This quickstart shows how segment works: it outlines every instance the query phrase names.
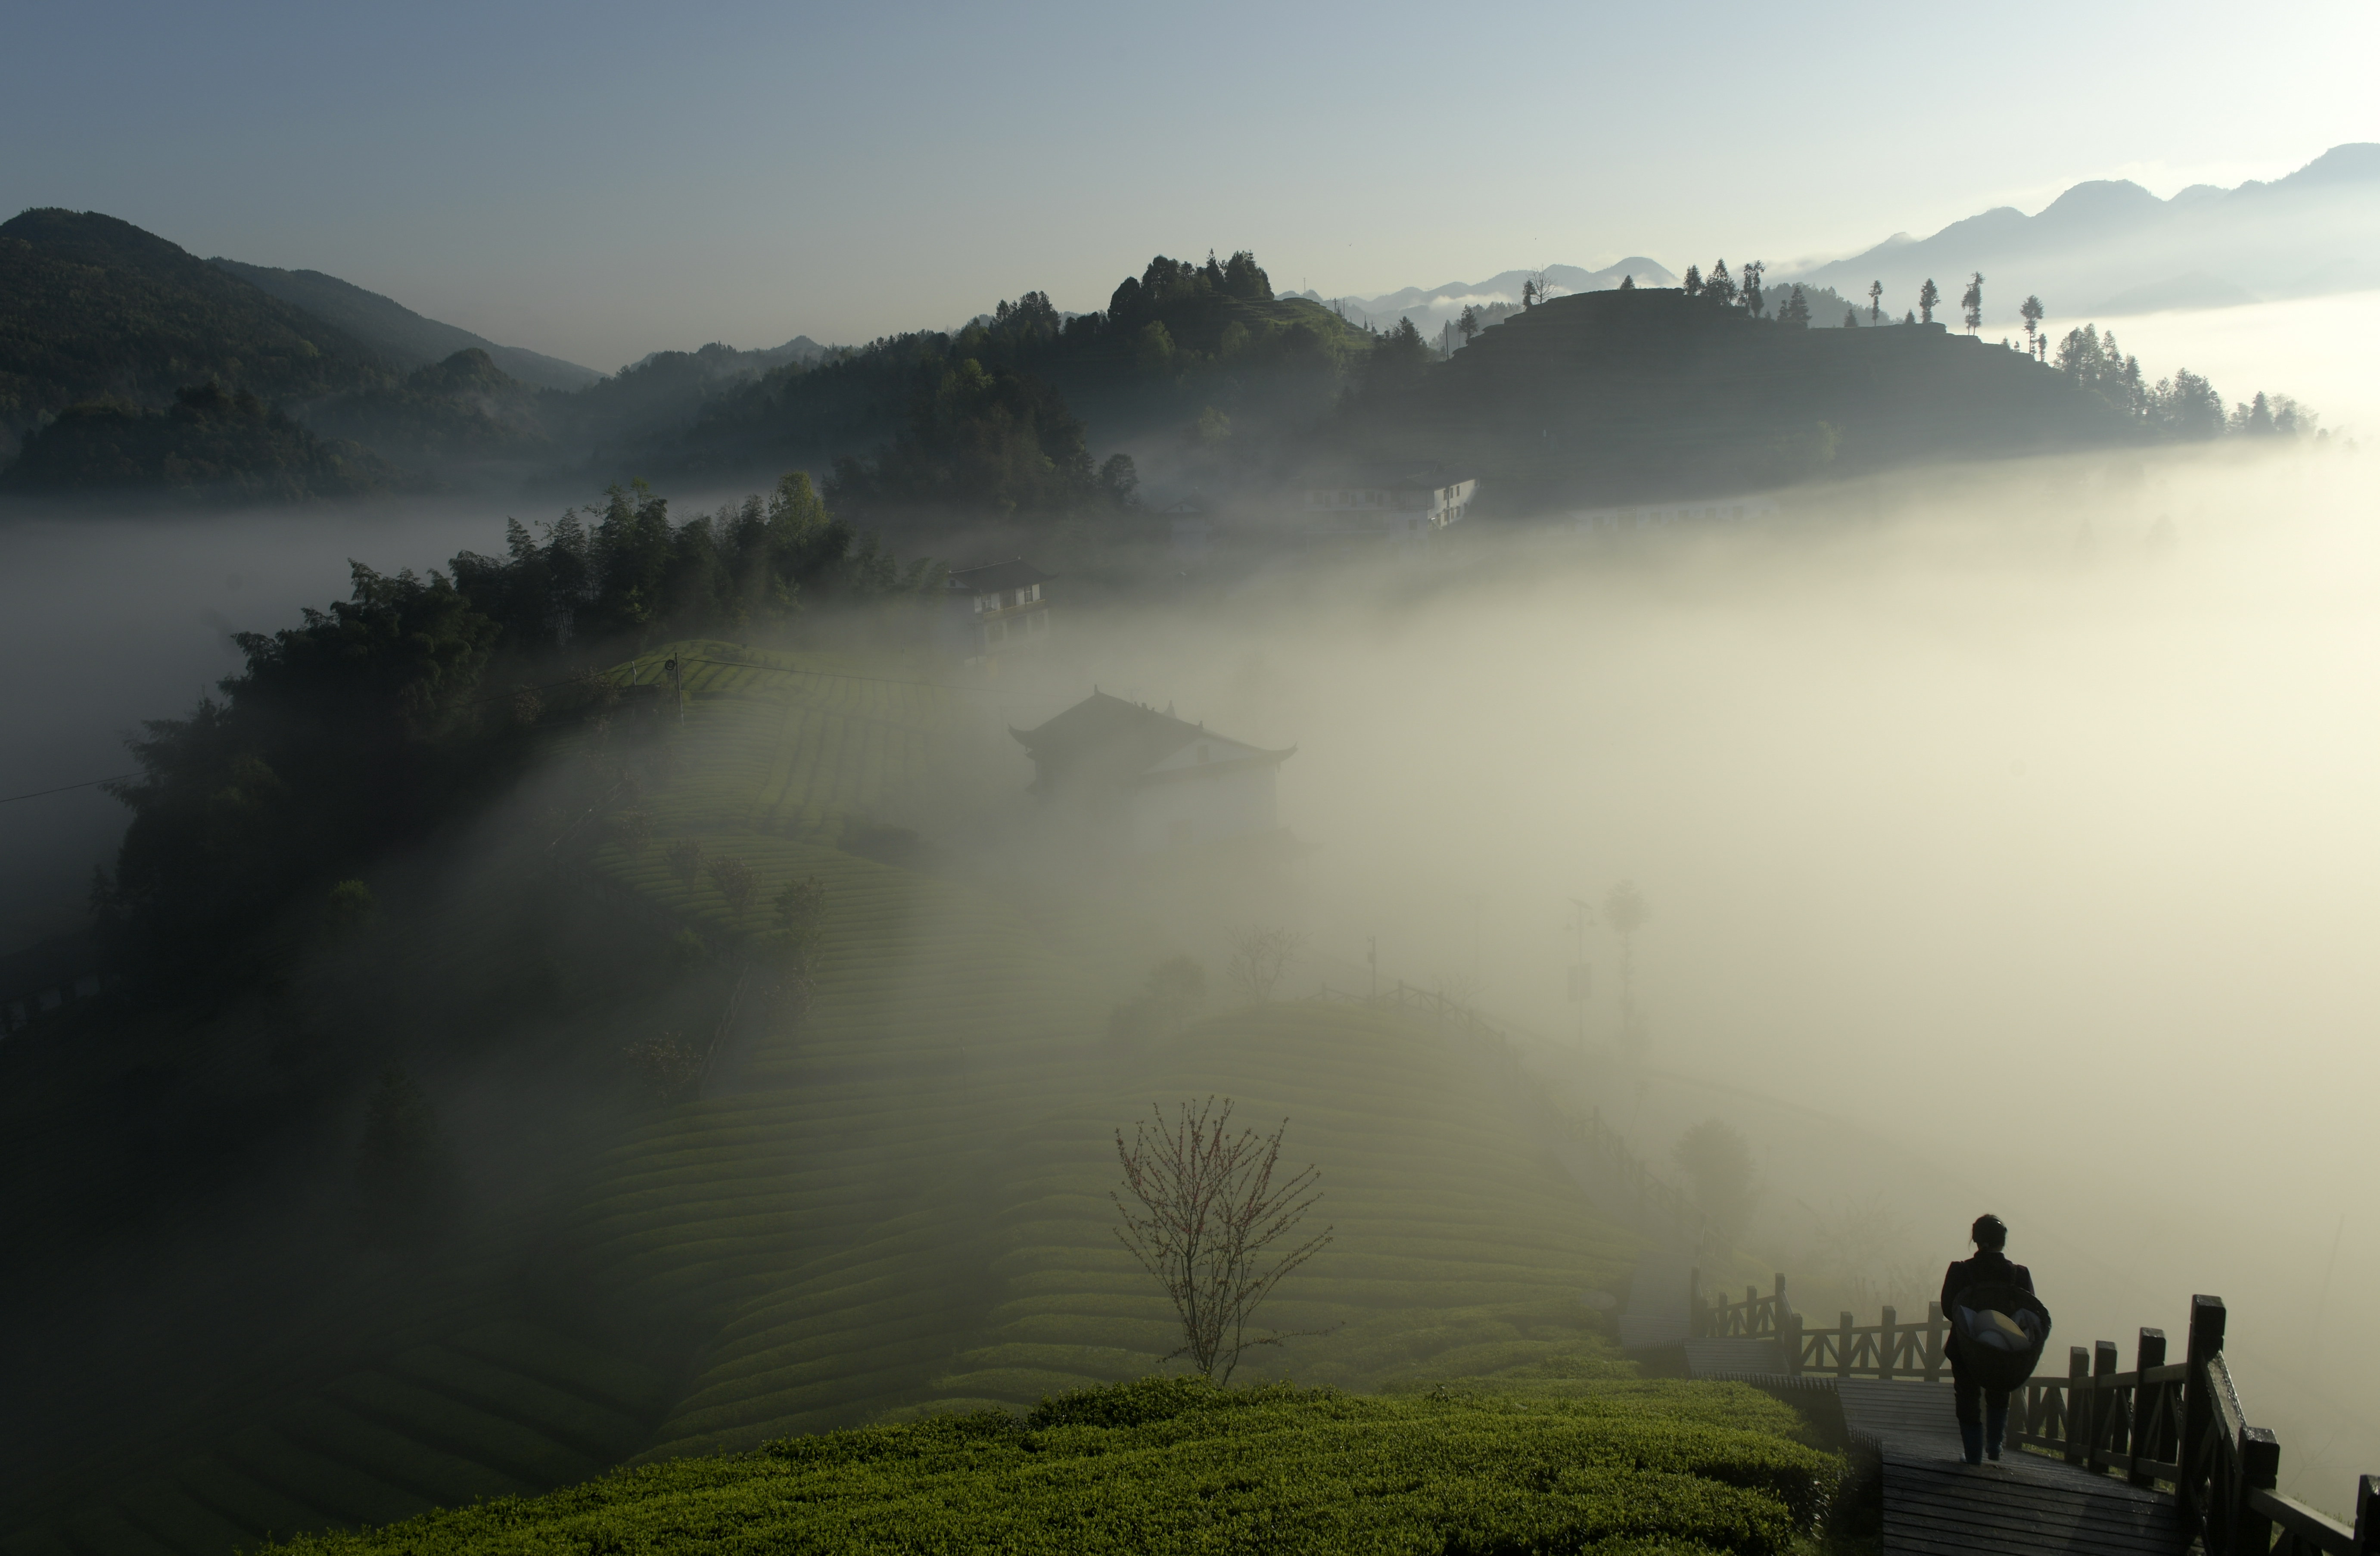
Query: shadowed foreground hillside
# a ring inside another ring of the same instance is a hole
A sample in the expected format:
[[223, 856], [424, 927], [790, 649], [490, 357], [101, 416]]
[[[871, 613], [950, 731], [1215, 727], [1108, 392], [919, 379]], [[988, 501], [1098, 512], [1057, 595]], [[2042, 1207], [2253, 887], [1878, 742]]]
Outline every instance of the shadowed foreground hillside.
[[[268, 1008], [161, 1033], [133, 1079], [211, 1045], [279, 1081], [282, 1112], [335, 1096], [339, 1045], [406, 1042], [457, 1112], [466, 1214], [440, 1242], [360, 1248], [334, 1206], [301, 1218], [213, 1278], [233, 1319], [152, 1330], [33, 1380], [16, 1410], [63, 1423], [8, 1496], [9, 1556], [206, 1556], [259, 1540], [569, 1485], [619, 1464], [753, 1449], [780, 1438], [941, 1413], [1027, 1408], [1046, 1395], [1142, 1376], [1174, 1348], [1167, 1305], [1113, 1238], [1114, 1131], [1160, 1104], [1218, 1094], [1258, 1128], [1287, 1118], [1289, 1161], [1318, 1164], [1334, 1242], [1282, 1288], [1263, 1320], [1312, 1334], [1253, 1355], [1242, 1375], [1384, 1390], [1535, 1366], [1569, 1379], [1624, 1377], [1583, 1295], [1626, 1280], [1635, 1239], [1602, 1220], [1540, 1137], [1543, 1107], [1467, 1040], [1387, 1012], [1294, 1002], [1219, 1012], [1165, 1037], [1114, 1041], [1106, 1015], [1134, 977], [1043, 928], [1067, 916], [1022, 908], [1005, 884], [931, 875], [852, 852], [916, 801], [928, 774], [978, 734], [946, 690], [841, 673], [833, 661], [688, 644], [699, 664], [686, 717], [654, 723], [638, 830], [496, 833], [411, 895], [390, 885], [388, 922], [293, 969]], [[587, 1088], [623, 1045], [662, 1028], [721, 1040], [697, 1100], [607, 1112]], [[59, 1197], [19, 1233], [58, 1245], [87, 1182], [137, 1196], [143, 1174], [97, 1171], [109, 1137], [70, 1111], [25, 1120], [17, 1149], [46, 1161]], [[804, 1000], [773, 979], [767, 908], [731, 903], [714, 875], [680, 867], [694, 848], [747, 871], [753, 906], [814, 879], [826, 906]], [[617, 760], [623, 719], [557, 734], [556, 763]], [[733, 1477], [755, 1461], [698, 1462], [655, 1474]], [[137, 1252], [96, 1243], [75, 1257], [95, 1273]], [[1783, 1527], [1750, 1504], [1730, 1527]], [[335, 1153], [348, 1125], [325, 1114], [319, 1128]], [[221, 1211], [193, 1203], [176, 1219], [202, 1226]], [[1302, 1402], [1318, 1420], [1360, 1407]], [[43, 1061], [90, 1065], [101, 1049]]]

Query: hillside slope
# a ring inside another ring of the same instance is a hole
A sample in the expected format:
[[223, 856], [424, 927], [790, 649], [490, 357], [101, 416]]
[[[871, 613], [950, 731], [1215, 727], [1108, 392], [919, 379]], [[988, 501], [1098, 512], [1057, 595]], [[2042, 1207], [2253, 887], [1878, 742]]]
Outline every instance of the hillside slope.
[[337, 327], [206, 263], [163, 238], [106, 214], [39, 208], [0, 224], [0, 426], [20, 433], [41, 414], [104, 396], [161, 407], [181, 388], [215, 380], [229, 391], [246, 389], [273, 407], [381, 383], [391, 366], [375, 350]]
[[[369, 956], [398, 1027], [499, 1021], [475, 1040], [591, 1057], [663, 1022], [719, 1047], [697, 1100], [578, 1124], [598, 1144], [566, 1176], [474, 1178], [491, 1208], [468, 1236], [435, 1256], [370, 1256], [311, 1295], [225, 1371], [200, 1354], [177, 1366], [93, 1364], [79, 1386], [147, 1402], [75, 1464], [11, 1492], [9, 1556], [204, 1556], [258, 1539], [574, 1483], [609, 1465], [723, 1450], [907, 1415], [1031, 1404], [1046, 1392], [1142, 1373], [1171, 1350], [1164, 1302], [1111, 1239], [1113, 1132], [1153, 1103], [1227, 1094], [1252, 1125], [1287, 1117], [1292, 1157], [1319, 1165], [1336, 1241], [1281, 1293], [1270, 1318], [1314, 1334], [1261, 1355], [1252, 1373], [1374, 1386], [1592, 1351], [1596, 1323], [1581, 1295], [1625, 1279], [1633, 1239], [1599, 1220], [1472, 1051], [1387, 1013], [1295, 1003], [1220, 1015], [1146, 1047], [1106, 1039], [1108, 1004], [1142, 969], [1087, 965], [1047, 940], [1001, 885], [939, 878], [849, 852], [935, 801], [927, 782], [977, 735], [955, 693], [810, 657], [685, 644], [692, 699], [638, 807], [651, 830], [602, 841], [544, 895], [536, 832], [386, 929]], [[775, 980], [763, 931], [776, 891], [804, 879], [821, 881], [828, 911], [805, 1000]], [[755, 888], [740, 911], [710, 874], [672, 858], [686, 844], [748, 870]], [[292, 1288], [335, 1250], [321, 1241], [253, 1256]], [[647, 989], [634, 969], [667, 954], [699, 964], [682, 988]], [[331, 1025], [332, 1013], [308, 973], [285, 996], [295, 1020]], [[607, 736], [591, 726], [562, 741], [601, 763]], [[492, 1124], [516, 1136], [534, 1122], [502, 1102]], [[667, 648], [625, 670], [650, 684]], [[565, 947], [618, 969], [616, 989]]]
[[1343, 421], [1353, 450], [1380, 462], [1432, 456], [1498, 474], [1505, 511], [1668, 495], [1718, 495], [1933, 459], [2033, 454], [2139, 443], [2144, 434], [2110, 406], [2022, 354], [1930, 326], [1798, 330], [1667, 289], [1642, 288], [1563, 298], [1507, 320], [1409, 388], [1356, 402]]
[[397, 367], [412, 369], [441, 361], [463, 350], [480, 349], [508, 376], [532, 385], [567, 391], [582, 388], [601, 379], [601, 372], [525, 348], [499, 345], [468, 330], [422, 316], [390, 298], [318, 271], [268, 268], [216, 256], [205, 262], [335, 326], [350, 336], [371, 346]]

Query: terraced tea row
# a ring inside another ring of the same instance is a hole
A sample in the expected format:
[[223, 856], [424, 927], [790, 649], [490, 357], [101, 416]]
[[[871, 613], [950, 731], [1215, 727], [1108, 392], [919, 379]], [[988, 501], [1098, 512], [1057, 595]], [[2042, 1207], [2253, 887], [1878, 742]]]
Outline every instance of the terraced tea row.
[[527, 1494], [587, 1477], [634, 1452], [650, 1434], [668, 1388], [661, 1373], [624, 1360], [608, 1348], [516, 1319], [467, 1330], [442, 1343], [416, 1346], [287, 1404], [115, 1501], [12, 1537], [0, 1548], [11, 1556], [139, 1556], [227, 1550], [329, 1525], [380, 1524], [486, 1497]]

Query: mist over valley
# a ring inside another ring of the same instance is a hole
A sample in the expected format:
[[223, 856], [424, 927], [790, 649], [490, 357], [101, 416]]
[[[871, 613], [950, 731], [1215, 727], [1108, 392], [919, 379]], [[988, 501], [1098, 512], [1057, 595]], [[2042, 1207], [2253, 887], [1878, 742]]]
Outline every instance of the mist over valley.
[[[899, 164], [961, 240], [921, 268], [892, 180], [782, 246], [766, 308], [724, 284], [751, 246], [643, 247], [680, 205], [650, 200], [601, 243], [565, 244], [575, 172], [461, 221], [453, 249], [358, 249], [323, 205], [314, 229], [52, 179], [0, 228], [0, 647], [20, 669], [0, 784], [0, 1207], [10, 1247], [0, 1551], [9, 1556], [714, 1550], [2017, 1551], [2367, 1548], [2380, 1440], [2380, 1361], [2357, 1312], [2380, 1267], [2362, 1173], [2380, 881], [2380, 538], [2370, 442], [2380, 164], [2332, 117], [2307, 116], [2290, 173], [2177, 188], [2084, 178], [2027, 215], [1988, 193], [2075, 164], [2026, 149], [1945, 190], [1878, 172], [1786, 223], [1763, 197], [1646, 206], [1628, 158], [1597, 164], [1611, 209], [1477, 176], [1462, 245], [1336, 204], [1344, 176], [1314, 173], [1308, 219], [1281, 219], [1264, 162], [1230, 202], [1194, 178], [1162, 212], [1094, 184], [1122, 238], [1049, 225], [1029, 276], [1004, 213], [930, 160]], [[1728, 162], [1685, 132], [1636, 158], [1682, 190]], [[596, 320], [599, 267], [642, 268], [645, 304]], [[561, 161], [655, 188], [594, 129]], [[867, 284], [823, 259], [879, 220]], [[680, 200], [753, 220], [690, 171]]]

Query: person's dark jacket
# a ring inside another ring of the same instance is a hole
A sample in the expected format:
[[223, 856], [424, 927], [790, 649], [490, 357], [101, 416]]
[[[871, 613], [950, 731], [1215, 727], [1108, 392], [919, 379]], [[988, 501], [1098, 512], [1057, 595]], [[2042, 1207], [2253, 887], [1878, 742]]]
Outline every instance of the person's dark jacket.
[[1969, 1258], [1949, 1264], [1941, 1292], [1941, 1309], [1946, 1319], [1951, 1320], [1944, 1355], [1955, 1362], [1961, 1349], [1955, 1317], [1960, 1296], [1968, 1287], [1984, 1282], [2011, 1283], [2030, 1294], [2034, 1291], [2029, 1268], [2008, 1259], [2002, 1251], [1984, 1249]]

